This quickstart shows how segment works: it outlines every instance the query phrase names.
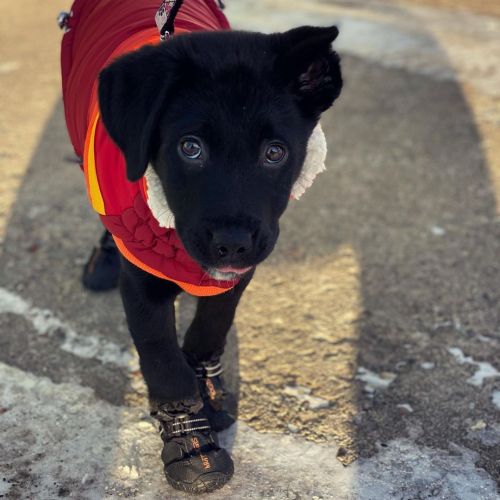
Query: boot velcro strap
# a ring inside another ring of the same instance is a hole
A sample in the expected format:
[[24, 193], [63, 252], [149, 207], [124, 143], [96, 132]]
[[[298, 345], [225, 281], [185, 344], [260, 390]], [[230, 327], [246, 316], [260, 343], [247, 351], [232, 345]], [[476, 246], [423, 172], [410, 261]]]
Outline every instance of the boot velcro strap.
[[179, 436], [183, 434], [188, 434], [194, 431], [207, 431], [211, 430], [209, 422], [206, 418], [191, 418], [188, 416], [183, 417], [176, 417], [169, 420], [161, 420], [160, 433], [162, 437], [169, 438]]

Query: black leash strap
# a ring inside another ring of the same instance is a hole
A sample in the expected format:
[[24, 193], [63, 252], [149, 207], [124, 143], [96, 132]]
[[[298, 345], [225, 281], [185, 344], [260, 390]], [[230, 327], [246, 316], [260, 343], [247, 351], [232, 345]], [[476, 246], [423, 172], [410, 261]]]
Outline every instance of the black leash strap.
[[183, 2], [183, 0], [163, 0], [155, 16], [155, 20], [157, 27], [159, 31], [161, 40], [163, 41], [169, 38], [174, 32], [174, 25], [175, 17], [177, 13]]

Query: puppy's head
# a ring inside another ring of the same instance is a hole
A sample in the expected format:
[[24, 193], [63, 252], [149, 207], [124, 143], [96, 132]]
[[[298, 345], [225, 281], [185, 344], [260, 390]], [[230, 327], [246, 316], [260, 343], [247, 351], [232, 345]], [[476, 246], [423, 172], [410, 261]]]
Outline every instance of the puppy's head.
[[340, 93], [342, 83], [338, 56], [330, 47], [338, 32], [337, 28], [300, 27], [281, 34], [268, 35], [242, 32], [208, 32], [177, 36], [167, 43], [147, 47], [119, 59], [102, 71], [99, 81], [99, 100], [104, 126], [125, 156], [129, 181], [139, 180], [150, 163], [160, 178], [167, 201], [175, 217], [176, 229], [188, 253], [216, 278], [231, 279], [265, 259], [273, 249], [279, 233], [279, 219], [287, 205], [293, 185], [300, 173], [305, 157], [308, 140], [322, 112], [329, 108]]

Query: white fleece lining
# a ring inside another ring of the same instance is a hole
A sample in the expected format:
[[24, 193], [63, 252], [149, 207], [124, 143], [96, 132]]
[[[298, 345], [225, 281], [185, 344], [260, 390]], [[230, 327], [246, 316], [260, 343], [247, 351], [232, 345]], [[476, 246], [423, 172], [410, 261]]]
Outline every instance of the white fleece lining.
[[[291, 191], [291, 197], [298, 200], [312, 184], [318, 174], [326, 170], [325, 163], [327, 152], [327, 145], [324, 133], [320, 124], [318, 123], [311, 135], [308, 142], [306, 156], [301, 172]], [[150, 164], [145, 173], [145, 177], [147, 188], [147, 203], [154, 217], [158, 222], [160, 227], [169, 228], [175, 228], [175, 218], [167, 202], [160, 179]]]
[[153, 216], [157, 221], [160, 227], [169, 228], [175, 228], [175, 218], [167, 202], [160, 179], [151, 165], [148, 165], [145, 173], [145, 177], [147, 188], [147, 203]]
[[325, 162], [327, 153], [327, 145], [325, 136], [320, 123], [318, 123], [311, 134], [308, 142], [305, 160], [300, 174], [291, 191], [291, 196], [295, 199], [299, 199], [312, 184], [318, 174], [326, 170]]

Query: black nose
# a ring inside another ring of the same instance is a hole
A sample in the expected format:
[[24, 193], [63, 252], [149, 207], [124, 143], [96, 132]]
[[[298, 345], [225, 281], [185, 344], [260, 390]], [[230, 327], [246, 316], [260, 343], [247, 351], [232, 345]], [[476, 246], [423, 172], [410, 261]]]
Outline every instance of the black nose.
[[217, 230], [212, 233], [212, 248], [216, 257], [220, 259], [230, 260], [234, 260], [242, 257], [249, 253], [252, 249], [253, 244], [252, 239], [252, 234], [244, 229], [236, 228], [229, 228], [225, 229]]

